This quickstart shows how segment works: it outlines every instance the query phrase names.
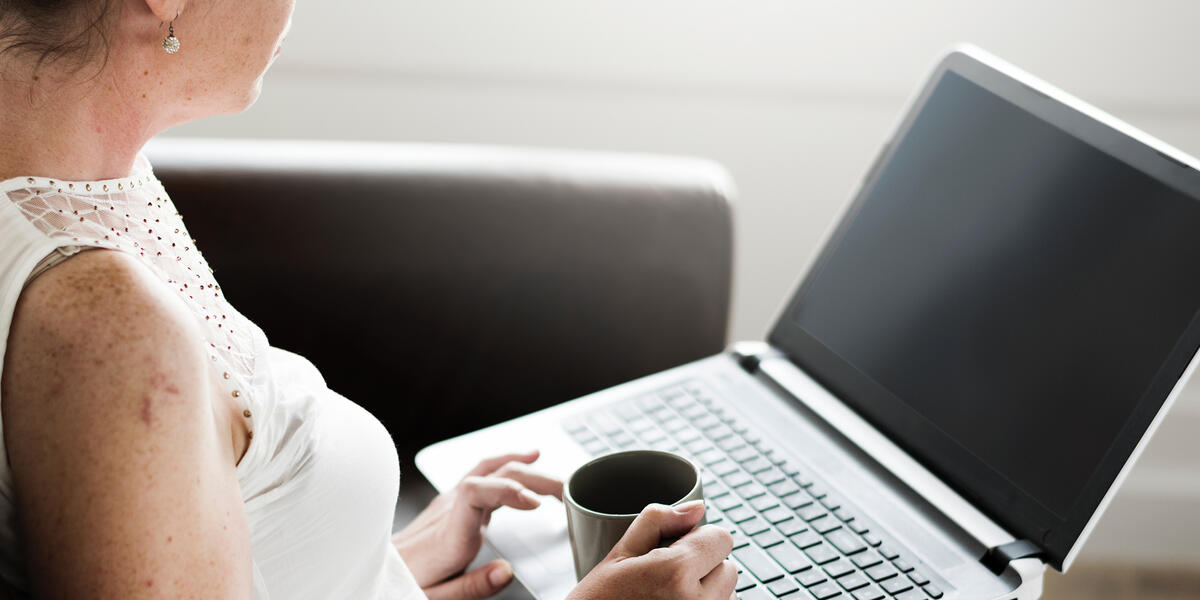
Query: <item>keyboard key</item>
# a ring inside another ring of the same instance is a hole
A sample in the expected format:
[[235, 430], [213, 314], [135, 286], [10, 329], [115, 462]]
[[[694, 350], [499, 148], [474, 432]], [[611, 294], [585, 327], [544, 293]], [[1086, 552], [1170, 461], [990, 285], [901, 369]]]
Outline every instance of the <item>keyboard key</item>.
[[772, 524], [777, 524], [786, 520], [792, 519], [794, 518], [792, 512], [785, 507], [776, 505], [762, 511], [762, 517]]
[[931, 583], [924, 586], [925, 592], [931, 597], [935, 599], [940, 599], [944, 595], [943, 591], [934, 584]]
[[876, 586], [870, 585], [869, 587], [858, 590], [853, 593], [854, 600], [880, 600], [885, 598], [885, 593]]
[[849, 556], [866, 550], [867, 546], [853, 533], [845, 529], [840, 529], [830, 533], [826, 536], [827, 540], [843, 553]]
[[724, 477], [740, 470], [737, 465], [731, 461], [727, 460], [709, 467], [717, 476]]
[[898, 593], [894, 597], [898, 600], [927, 600], [926, 595], [918, 587]]
[[722, 511], [726, 511], [742, 504], [741, 498], [733, 494], [726, 494], [712, 500], [712, 504]]
[[835, 579], [856, 571], [855, 567], [850, 562], [843, 559], [839, 559], [835, 561], [827, 564], [823, 568], [830, 576]]
[[588, 424], [594, 429], [606, 435], [614, 435], [623, 431], [622, 425], [618, 423], [616, 419], [604, 412], [599, 412], [591, 415], [587, 418]]
[[852, 530], [861, 535], [867, 533], [869, 530], [869, 526], [864, 522], [860, 519], [856, 519], [848, 524]]
[[683, 447], [689, 452], [695, 455], [711, 450], [716, 452], [716, 450], [706, 439], [701, 438], [683, 443]]
[[624, 431], [622, 431], [612, 437], [613, 442], [619, 447], [624, 448], [628, 448], [636, 444], [637, 440], [632, 435]]
[[907, 578], [893, 577], [880, 582], [881, 587], [888, 593], [894, 596], [899, 593], [912, 588], [914, 586]]
[[755, 498], [762, 495], [766, 494], [766, 489], [761, 485], [756, 482], [751, 482], [738, 487], [736, 491], [739, 495], [748, 500]]
[[740, 562], [760, 581], [767, 583], [783, 577], [784, 573], [780, 566], [771, 559], [761, 550], [753, 546], [748, 546], [732, 552], [734, 556]]
[[756, 517], [756, 514], [749, 508], [743, 505], [738, 505], [724, 511], [726, 517], [734, 523], [741, 523]]
[[707, 416], [711, 416], [706, 407], [699, 404], [692, 404], [679, 411], [679, 413], [693, 422], [697, 419]]
[[797, 510], [814, 504], [812, 500], [805, 494], [793, 494], [783, 498], [785, 505], [792, 509]]
[[680, 453], [680, 448], [670, 440], [665, 438], [647, 445], [650, 449], [668, 452], [678, 454]]
[[840, 520], [847, 523], [854, 521], [856, 517], [852, 514], [843, 506], [833, 510], [833, 514]]
[[758, 450], [748, 445], [744, 445], [734, 450], [729, 453], [730, 457], [737, 462], [744, 462], [758, 456]]
[[798, 549], [792, 543], [785, 543], [772, 547], [767, 550], [768, 554], [783, 566], [784, 569], [793, 574], [811, 568], [812, 564], [810, 560]]
[[774, 530], [769, 529], [753, 536], [754, 542], [763, 548], [768, 548], [778, 544], [784, 541], [784, 537]]
[[861, 569], [865, 569], [880, 564], [883, 559], [877, 554], [873, 552], [868, 552], [859, 555], [852, 558], [852, 562]]
[[756, 457], [742, 463], [742, 468], [752, 474], [756, 474], [767, 470], [773, 468], [773, 465], [765, 459], [761, 457]]
[[873, 581], [883, 581], [895, 577], [899, 573], [889, 564], [883, 563], [867, 569], [864, 571]]
[[593, 440], [583, 445], [584, 450], [593, 455], [601, 454], [607, 452], [609, 448], [608, 444], [598, 439], [593, 439]]
[[828, 511], [834, 512], [841, 507], [841, 503], [837, 498], [833, 496], [828, 495], [820, 499], [820, 503], [825, 506]]
[[853, 591], [869, 585], [870, 581], [862, 572], [853, 572], [837, 579], [838, 584], [843, 587], [846, 591]]
[[744, 570], [740, 570], [738, 576], [737, 582], [735, 585], [735, 590], [739, 592], [755, 587], [757, 584], [749, 573]]
[[823, 565], [832, 562], [841, 557], [829, 545], [823, 543], [804, 549], [805, 552], [813, 562], [819, 565]]
[[822, 535], [826, 535], [842, 527], [841, 523], [830, 515], [826, 515], [809, 522], [810, 527]]
[[705, 482], [703, 485], [704, 494], [706, 498], [715, 498], [726, 494], [730, 491], [722, 484], [714, 481], [713, 483]]
[[801, 518], [807, 522], [811, 522], [819, 518], [827, 516], [828, 514], [822, 507], [816, 504], [810, 504], [797, 509], [796, 514]]
[[702, 429], [703, 433], [711, 440], [718, 443], [727, 441], [731, 443], [741, 443], [741, 441], [727, 425], [721, 423], [714, 427], [707, 429]]
[[750, 505], [757, 511], [761, 513], [778, 506], [778, 501], [771, 495], [765, 494], [750, 500]]
[[930, 581], [927, 577], [923, 575], [920, 571], [914, 570], [908, 574], [909, 578], [918, 586], [923, 586], [929, 583]]
[[799, 533], [790, 537], [793, 543], [795, 543], [800, 548], [805, 549], [823, 543], [823, 538], [811, 530], [807, 529]]
[[770, 528], [760, 517], [754, 516], [756, 517], [738, 524], [743, 532], [752, 537]]
[[705, 466], [712, 466], [719, 462], [728, 461], [722, 452], [711, 446], [706, 449], [696, 454], [696, 461]]
[[818, 569], [808, 569], [796, 574], [796, 578], [799, 583], [806, 588], [814, 586], [826, 581], [828, 579], [822, 570]]
[[750, 541], [748, 537], [743, 533], [739, 530], [732, 532], [733, 544], [732, 548], [735, 549], [743, 547], [749, 545]]
[[790, 517], [789, 518], [775, 524], [785, 536], [792, 536], [808, 529], [802, 520]]
[[613, 412], [624, 421], [630, 421], [642, 415], [641, 412], [635, 404], [631, 402], [624, 402], [614, 407]]
[[674, 433], [673, 434], [675, 439], [682, 444], [693, 443], [703, 439], [702, 434], [697, 430], [689, 426], [688, 426]]
[[781, 471], [774, 467], [771, 467], [764, 471], [756, 473], [755, 477], [765, 486], [769, 486], [786, 480], [786, 476]]
[[809, 495], [818, 500], [825, 497], [827, 494], [823, 487], [813, 484], [808, 486], [807, 485]]
[[798, 492], [800, 489], [795, 483], [786, 479], [776, 483], [768, 485], [768, 489], [774, 494], [782, 498]]
[[914, 570], [913, 566], [903, 559], [897, 559], [893, 561], [893, 565], [899, 570], [906, 573]]
[[877, 536], [871, 532], [863, 533], [863, 538], [869, 545], [873, 547], [877, 547], [881, 545], [881, 539]]
[[690, 428], [689, 423], [677, 415], [673, 415], [672, 417], [660, 423], [662, 429], [673, 436], [678, 436], [679, 433]]
[[809, 593], [813, 594], [818, 600], [825, 600], [839, 596], [842, 593], [840, 588], [833, 582], [826, 582], [808, 589]]
[[649, 430], [656, 429], [655, 425], [649, 418], [642, 416], [629, 422], [628, 426], [633, 433], [640, 434]]
[[777, 597], [792, 593], [799, 590], [799, 585], [791, 578], [786, 577], [771, 583], [767, 586], [771, 593]]
[[895, 560], [900, 555], [887, 546], [878, 546], [878, 552], [885, 558], [889, 560]]
[[739, 448], [743, 448], [746, 447], [743, 441], [737, 437], [732, 435], [732, 431], [730, 429], [731, 436], [716, 440], [716, 445], [724, 451], [728, 453]]
[[752, 481], [751, 477], [743, 471], [738, 470], [722, 477], [722, 479], [728, 487], [736, 489], [739, 486], [743, 485]]
[[662, 430], [651, 430], [642, 432], [642, 442], [645, 442], [650, 445], [650, 448], [656, 448], [656, 446], [671, 446], [675, 444], [671, 439], [667, 438], [667, 434], [662, 432]]
[[768, 591], [762, 587], [755, 587], [738, 593], [741, 600], [774, 600], [773, 596]]
[[691, 425], [703, 431], [719, 426], [723, 426], [723, 424], [715, 415], [705, 412], [707, 413], [693, 420]]

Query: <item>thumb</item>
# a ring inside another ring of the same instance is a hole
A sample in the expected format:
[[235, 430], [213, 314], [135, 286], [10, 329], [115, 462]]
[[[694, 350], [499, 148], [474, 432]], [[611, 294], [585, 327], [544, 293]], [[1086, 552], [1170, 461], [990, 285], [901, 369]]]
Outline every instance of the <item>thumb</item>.
[[683, 535], [697, 525], [705, 513], [703, 501], [697, 500], [670, 507], [659, 504], [652, 504], [646, 507], [633, 522], [610, 554], [630, 557], [642, 555], [657, 547], [662, 539]]
[[431, 587], [424, 590], [428, 600], [481, 600], [495, 595], [508, 585], [513, 580], [513, 572], [511, 566], [505, 561], [496, 559], [474, 570]]

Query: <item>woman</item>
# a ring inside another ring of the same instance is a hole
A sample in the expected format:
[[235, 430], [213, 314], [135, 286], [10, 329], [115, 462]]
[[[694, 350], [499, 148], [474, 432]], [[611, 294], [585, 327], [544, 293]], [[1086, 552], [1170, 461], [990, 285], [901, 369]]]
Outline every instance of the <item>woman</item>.
[[[315, 368], [301, 357], [270, 347], [261, 331], [230, 307], [140, 150], [148, 139], [172, 125], [216, 114], [240, 112], [252, 104], [289, 25], [294, 0], [7, 0], [0, 3], [0, 340], [0, 410], [3, 422], [0, 469], [0, 574], [9, 597], [92, 598], [485, 598], [506, 586], [513, 574], [502, 560], [463, 574], [481, 547], [481, 528], [497, 508], [533, 509], [547, 496], [561, 497], [561, 483], [530, 468], [537, 452], [488, 458], [393, 539], [390, 530], [399, 477], [396, 453], [388, 434], [371, 415], [327, 389]], [[655, 507], [645, 510], [609, 558], [578, 585], [572, 599], [730, 598], [737, 573], [724, 559], [732, 545], [728, 534], [712, 526], [695, 529], [669, 548], [656, 549], [660, 537], [681, 535], [699, 522], [701, 506]]]

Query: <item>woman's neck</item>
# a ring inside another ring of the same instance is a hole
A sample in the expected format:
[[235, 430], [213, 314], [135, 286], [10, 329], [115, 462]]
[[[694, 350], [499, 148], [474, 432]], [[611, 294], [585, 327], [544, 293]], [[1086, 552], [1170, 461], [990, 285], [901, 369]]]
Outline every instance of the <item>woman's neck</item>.
[[147, 116], [145, 94], [124, 93], [116, 77], [106, 71], [86, 83], [47, 84], [47, 76], [25, 83], [7, 78], [0, 83], [0, 151], [0, 180], [23, 176], [42, 176], [70, 180], [99, 180], [125, 177], [130, 173], [137, 154], [149, 139], [160, 130]]

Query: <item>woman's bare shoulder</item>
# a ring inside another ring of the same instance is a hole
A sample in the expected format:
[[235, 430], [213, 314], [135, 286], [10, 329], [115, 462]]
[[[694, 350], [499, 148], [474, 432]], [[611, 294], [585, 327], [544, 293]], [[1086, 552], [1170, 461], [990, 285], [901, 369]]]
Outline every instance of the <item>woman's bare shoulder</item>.
[[33, 280], [20, 297], [9, 337], [0, 394], [5, 442], [13, 469], [31, 584], [50, 597], [233, 597], [249, 595], [249, 535], [235, 473], [228, 457], [228, 432], [222, 434], [213, 417], [211, 378], [194, 319], [183, 304], [132, 256], [100, 250], [81, 253]]

